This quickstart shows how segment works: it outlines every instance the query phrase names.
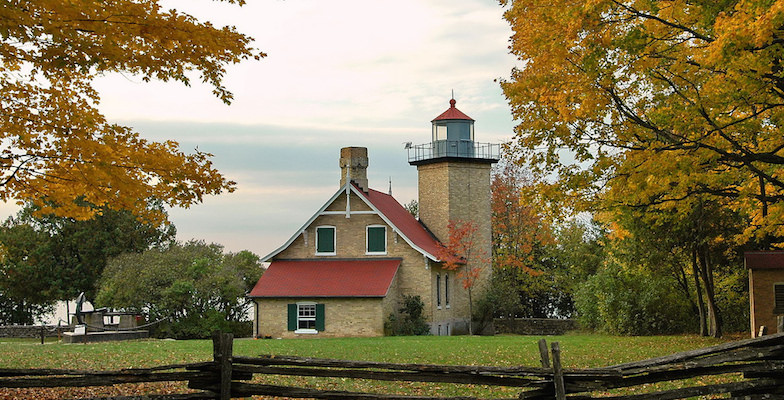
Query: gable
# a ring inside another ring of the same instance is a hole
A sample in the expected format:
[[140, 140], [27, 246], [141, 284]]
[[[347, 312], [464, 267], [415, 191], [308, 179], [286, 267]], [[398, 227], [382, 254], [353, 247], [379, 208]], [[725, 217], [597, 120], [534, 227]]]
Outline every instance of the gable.
[[404, 208], [390, 195], [370, 189], [365, 193], [350, 183], [345, 185], [334, 194], [322, 207], [307, 220], [305, 224], [280, 247], [263, 258], [262, 261], [268, 261], [288, 248], [307, 231], [317, 225], [319, 217], [326, 216], [340, 216], [347, 217], [367, 215], [376, 215], [413, 249], [430, 259], [434, 261], [439, 261], [435, 255], [439, 246], [437, 240]]

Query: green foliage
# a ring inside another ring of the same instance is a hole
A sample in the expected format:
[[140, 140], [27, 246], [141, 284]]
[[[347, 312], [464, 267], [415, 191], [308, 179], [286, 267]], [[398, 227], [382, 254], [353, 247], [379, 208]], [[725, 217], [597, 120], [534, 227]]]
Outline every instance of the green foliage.
[[419, 295], [404, 295], [398, 313], [391, 313], [388, 319], [385, 323], [385, 330], [388, 335], [395, 336], [430, 335], [430, 328], [423, 315], [424, 305]]
[[[92, 219], [80, 220], [49, 215], [38, 215], [38, 207], [29, 205], [0, 225], [0, 296], [18, 312], [5, 314], [12, 318], [5, 323], [24, 323], [39, 315], [58, 300], [71, 300], [84, 291], [89, 299], [94, 298], [97, 282], [109, 258], [128, 252], [140, 252], [154, 246], [160, 246], [173, 239], [176, 230], [173, 225], [159, 227], [137, 220], [129, 211], [117, 211], [102, 207]], [[162, 206], [151, 204], [149, 208], [164, 212]]]
[[257, 256], [247, 251], [225, 254], [221, 245], [191, 241], [184, 244], [173, 243], [166, 248], [151, 249], [143, 253], [122, 255], [111, 260], [102, 277], [96, 305], [141, 311], [152, 321], [167, 319], [156, 327], [156, 334], [161, 337], [188, 338], [206, 338], [215, 330], [224, 330], [232, 332], [239, 336], [247, 333], [246, 314], [249, 304], [245, 296], [263, 273]]
[[627, 269], [614, 262], [609, 262], [605, 267], [585, 282], [576, 293], [575, 302], [579, 320], [583, 327], [613, 334], [630, 335], [647, 335], [673, 333], [689, 331], [694, 329], [688, 304], [683, 297], [671, 289], [675, 284], [672, 280], [665, 277], [653, 275], [645, 271]]
[[730, 273], [720, 275], [715, 282], [716, 292], [716, 300], [718, 307], [722, 312], [724, 332], [748, 332], [750, 325], [749, 281], [748, 274], [743, 270], [737, 270]]
[[498, 257], [494, 259], [496, 263], [489, 289], [482, 299], [475, 315], [493, 315], [497, 317], [540, 318], [557, 318], [570, 317], [574, 312], [573, 296], [579, 286], [595, 273], [605, 258], [602, 242], [606, 240], [604, 231], [592, 223], [573, 220], [565, 223], [554, 231], [555, 237], [553, 243], [541, 243], [529, 247], [529, 252], [523, 256], [528, 259], [527, 263], [535, 268], [532, 272], [523, 268], [514, 268], [498, 262], [508, 258]]
[[419, 216], [419, 208], [418, 201], [414, 199], [402, 206], [410, 213], [410, 214], [416, 218], [420, 217]]

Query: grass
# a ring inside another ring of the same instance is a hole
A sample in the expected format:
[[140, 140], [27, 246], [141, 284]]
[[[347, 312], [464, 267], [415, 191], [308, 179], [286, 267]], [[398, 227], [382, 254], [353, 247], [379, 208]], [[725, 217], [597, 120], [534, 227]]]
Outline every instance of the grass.
[[[505, 336], [483, 337], [474, 336], [432, 337], [338, 338], [285, 340], [267, 340], [237, 339], [234, 344], [234, 355], [255, 356], [264, 354], [301, 356], [387, 362], [465, 365], [539, 366], [539, 359], [537, 342], [541, 337], [527, 336]], [[212, 360], [212, 343], [208, 340], [176, 341], [170, 340], [146, 340], [85, 344], [64, 344], [50, 341], [42, 346], [38, 340], [0, 339], [0, 366], [4, 368], [58, 368], [106, 370]], [[548, 342], [560, 341], [563, 367], [574, 368], [598, 367], [638, 360], [719, 344], [728, 340], [713, 339], [694, 336], [619, 337], [602, 335], [574, 334], [547, 338]], [[329, 389], [377, 392], [391, 390], [405, 394], [473, 395], [514, 398], [519, 389], [496, 389], [490, 394], [490, 389], [465, 385], [405, 384], [368, 381], [351, 381], [331, 379], [259, 376], [255, 381], [276, 384], [299, 385]]]

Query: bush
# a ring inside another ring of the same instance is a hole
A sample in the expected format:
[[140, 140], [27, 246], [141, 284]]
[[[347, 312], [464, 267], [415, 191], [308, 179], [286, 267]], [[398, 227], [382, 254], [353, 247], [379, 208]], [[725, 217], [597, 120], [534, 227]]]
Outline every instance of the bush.
[[749, 291], [748, 287], [749, 281], [746, 271], [734, 271], [727, 274], [723, 274], [717, 277], [715, 291], [716, 302], [721, 314], [724, 332], [748, 332], [750, 326]]
[[430, 335], [430, 328], [423, 315], [424, 305], [419, 295], [404, 295], [401, 306], [397, 313], [391, 313], [385, 325], [385, 331], [387, 335], [396, 336]]
[[667, 277], [655, 276], [648, 273], [628, 270], [620, 266], [610, 264], [580, 286], [574, 298], [579, 320], [582, 327], [612, 334], [631, 335], [645, 335], [686, 332], [694, 329], [694, 319], [690, 313], [688, 302], [673, 289], [675, 284]]
[[184, 244], [174, 243], [164, 249], [152, 249], [139, 254], [127, 254], [111, 259], [102, 276], [100, 290], [96, 301], [99, 305], [121, 309], [141, 311], [147, 320], [161, 322], [153, 327], [153, 336], [181, 339], [208, 338], [215, 331], [231, 332], [237, 337], [250, 335], [250, 324], [247, 320], [247, 310], [250, 305], [246, 295], [263, 273], [257, 256], [247, 251], [224, 254], [222, 246], [192, 241]]

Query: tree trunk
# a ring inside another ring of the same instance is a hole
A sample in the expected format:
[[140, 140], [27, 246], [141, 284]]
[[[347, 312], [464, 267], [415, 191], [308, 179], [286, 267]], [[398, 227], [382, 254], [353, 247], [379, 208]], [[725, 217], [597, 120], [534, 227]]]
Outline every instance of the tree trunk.
[[699, 259], [701, 274], [705, 290], [707, 305], [707, 309], [709, 328], [709, 335], [718, 339], [722, 335], [721, 328], [721, 319], [719, 310], [715, 302], [715, 296], [712, 275], [712, 270], [706, 247], [702, 245], [699, 254]]
[[699, 318], [699, 331], [701, 336], [708, 336], [708, 332], [707, 328], [706, 319], [705, 306], [702, 289], [700, 282], [700, 276], [697, 258], [697, 250], [695, 247], [692, 251], [692, 271], [694, 279], [695, 290], [696, 294]]

